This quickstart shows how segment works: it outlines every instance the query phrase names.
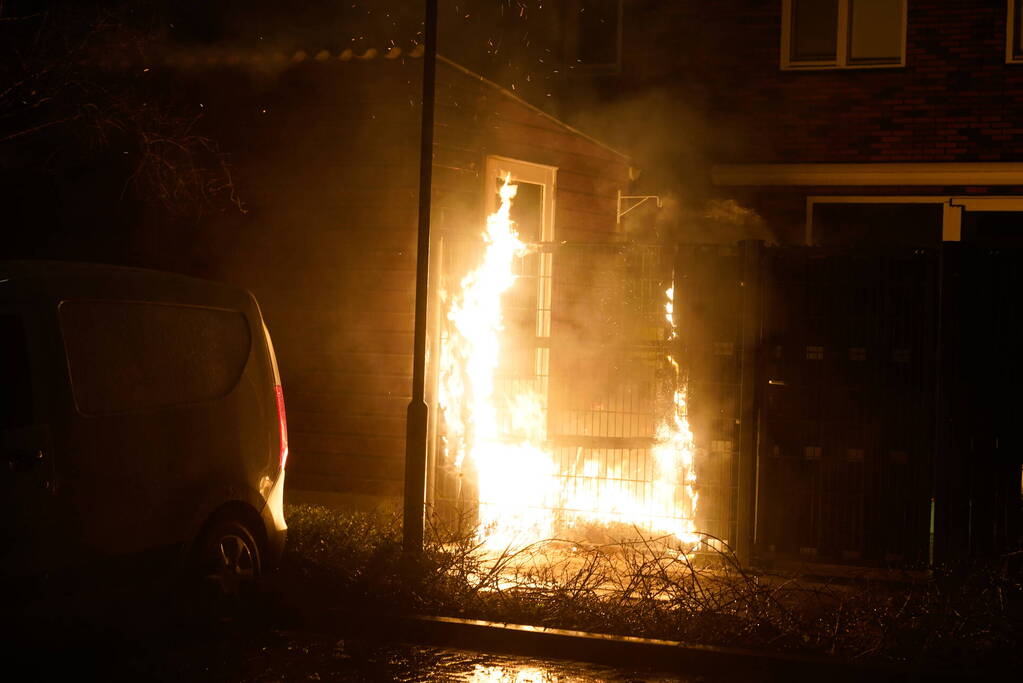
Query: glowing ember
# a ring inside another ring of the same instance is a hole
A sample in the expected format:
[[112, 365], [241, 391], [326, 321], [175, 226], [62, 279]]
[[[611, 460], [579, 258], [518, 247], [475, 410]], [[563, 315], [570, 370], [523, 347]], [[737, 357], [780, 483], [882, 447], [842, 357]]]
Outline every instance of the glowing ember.
[[[545, 382], [516, 382], [514, 390], [497, 390], [496, 376], [502, 352], [502, 296], [515, 284], [514, 262], [530, 250], [520, 239], [510, 218], [511, 203], [517, 189], [508, 176], [500, 190], [500, 208], [488, 218], [481, 264], [461, 281], [461, 290], [452, 298], [448, 313], [449, 331], [441, 353], [440, 403], [444, 417], [447, 446], [459, 471], [475, 480], [479, 505], [480, 540], [494, 550], [520, 546], [552, 537], [563, 525], [575, 523], [622, 523], [635, 526], [647, 533], [671, 535], [690, 546], [697, 542], [694, 525], [696, 503], [693, 437], [686, 421], [685, 389], [676, 389], [670, 415], [659, 425], [653, 449], [654, 475], [649, 494], [641, 498], [624, 486], [622, 473], [601, 470], [599, 461], [578, 456], [572, 472], [560, 472], [546, 438], [547, 413]], [[669, 288], [666, 316], [675, 337], [672, 313], [672, 292]], [[669, 356], [678, 380], [678, 364]]]

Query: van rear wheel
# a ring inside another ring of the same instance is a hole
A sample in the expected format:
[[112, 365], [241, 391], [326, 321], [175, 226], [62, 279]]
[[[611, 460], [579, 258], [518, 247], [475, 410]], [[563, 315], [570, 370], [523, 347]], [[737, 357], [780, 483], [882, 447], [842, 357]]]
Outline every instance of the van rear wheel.
[[197, 547], [198, 572], [202, 581], [203, 595], [210, 607], [215, 607], [219, 613], [227, 613], [238, 608], [251, 599], [257, 588], [257, 582], [262, 574], [262, 553], [255, 536], [245, 523], [233, 518], [223, 518], [213, 522], [206, 531]]

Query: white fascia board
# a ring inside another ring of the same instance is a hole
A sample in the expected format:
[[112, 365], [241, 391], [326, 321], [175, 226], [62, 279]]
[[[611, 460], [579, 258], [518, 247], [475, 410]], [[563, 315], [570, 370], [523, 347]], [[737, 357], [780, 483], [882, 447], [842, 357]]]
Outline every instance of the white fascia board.
[[959, 163], [797, 164], [750, 164], [716, 165], [710, 170], [714, 185], [723, 186], [954, 186], [1023, 185], [1023, 162], [966, 162]]

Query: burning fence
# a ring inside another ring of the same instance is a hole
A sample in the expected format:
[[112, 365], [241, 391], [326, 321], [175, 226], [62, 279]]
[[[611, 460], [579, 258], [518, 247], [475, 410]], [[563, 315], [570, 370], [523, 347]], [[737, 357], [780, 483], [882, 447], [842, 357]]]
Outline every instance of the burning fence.
[[[658, 250], [614, 243], [594, 245], [558, 245], [524, 220], [519, 224], [513, 210], [518, 187], [508, 176], [499, 187], [500, 207], [488, 218], [482, 245], [463, 245], [459, 255], [464, 276], [444, 282], [444, 320], [440, 349], [438, 399], [442, 413], [439, 444], [437, 498], [476, 509], [480, 541], [496, 551], [550, 538], [589, 539], [636, 533], [666, 537], [687, 551], [698, 543], [695, 447], [686, 412], [686, 374], [675, 357], [676, 334], [670, 258]], [[554, 289], [553, 264], [556, 255], [559, 269], [558, 288]], [[552, 321], [552, 309], [567, 311]]]
[[683, 551], [728, 542], [740, 561], [798, 565], [804, 562], [912, 566], [1004, 545], [1019, 535], [1019, 459], [1003, 455], [1010, 428], [990, 437], [993, 421], [1008, 425], [1017, 399], [1008, 380], [991, 385], [997, 362], [1017, 373], [1011, 351], [988, 353], [994, 338], [1008, 350], [1020, 337], [1019, 317], [977, 306], [1016, 282], [1016, 261], [982, 249], [930, 251], [895, 249], [850, 253], [802, 247], [767, 247], [753, 240], [735, 245], [680, 245], [676, 249], [624, 243], [556, 243], [515, 214], [515, 186], [505, 182], [501, 208], [490, 218], [483, 244], [445, 244], [447, 290], [441, 343], [440, 412], [432, 500], [441, 507], [475, 511], [482, 543], [501, 550], [553, 537], [601, 543], [636, 535], [665, 537]]

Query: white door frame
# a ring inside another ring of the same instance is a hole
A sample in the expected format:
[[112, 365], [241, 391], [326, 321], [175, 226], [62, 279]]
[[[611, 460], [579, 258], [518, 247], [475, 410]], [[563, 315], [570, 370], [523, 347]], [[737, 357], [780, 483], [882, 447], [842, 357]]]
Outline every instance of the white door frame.
[[[497, 197], [494, 191], [493, 181], [510, 173], [512, 183], [518, 181], [539, 185], [542, 189], [542, 219], [540, 242], [549, 246], [554, 240], [554, 201], [556, 190], [556, 167], [496, 156], [488, 156], [486, 162], [485, 189], [485, 205], [488, 216], [497, 210]], [[535, 334], [537, 338], [549, 339], [551, 335], [553, 290], [552, 286], [553, 250], [549, 248], [541, 248], [538, 254], [537, 307], [535, 322]], [[546, 399], [549, 391], [550, 363], [550, 345], [536, 346], [534, 357], [534, 374], [538, 390]]]
[[485, 206], [486, 216], [497, 211], [497, 198], [492, 189], [491, 180], [510, 173], [512, 182], [519, 181], [539, 185], [543, 188], [543, 212], [540, 238], [542, 242], [554, 242], [554, 227], [556, 184], [556, 167], [491, 155], [486, 158], [486, 185]]

